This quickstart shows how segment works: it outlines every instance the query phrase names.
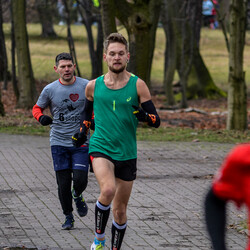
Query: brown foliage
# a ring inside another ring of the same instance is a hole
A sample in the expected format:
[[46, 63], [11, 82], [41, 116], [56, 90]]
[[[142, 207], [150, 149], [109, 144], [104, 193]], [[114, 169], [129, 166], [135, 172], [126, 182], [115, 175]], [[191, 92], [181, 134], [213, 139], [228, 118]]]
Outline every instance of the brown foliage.
[[[202, 99], [196, 100], [188, 100], [189, 108], [187, 109], [170, 108], [166, 107], [165, 102], [165, 97], [161, 91], [156, 91], [152, 90], [152, 99], [156, 107], [161, 118], [161, 126], [166, 127], [186, 127], [200, 129], [212, 129], [216, 130], [221, 129], [225, 129], [226, 125], [227, 109], [227, 102], [226, 98], [222, 98], [215, 100]], [[19, 124], [28, 123], [37, 124], [37, 122], [32, 116], [32, 110], [18, 109], [16, 107], [16, 99], [10, 82], [7, 90], [2, 90], [2, 100], [6, 114], [6, 118], [5, 116], [6, 123], [13, 124]], [[37, 90], [39, 94], [43, 88], [46, 84], [45, 82], [37, 82]], [[44, 111], [49, 114], [48, 110]]]

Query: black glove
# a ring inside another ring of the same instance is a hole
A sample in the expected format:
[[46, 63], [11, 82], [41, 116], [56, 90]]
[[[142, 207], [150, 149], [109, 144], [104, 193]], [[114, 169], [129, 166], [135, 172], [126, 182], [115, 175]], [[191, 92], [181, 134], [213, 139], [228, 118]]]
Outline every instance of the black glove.
[[94, 131], [95, 129], [95, 122], [93, 117], [91, 120], [91, 122], [90, 129]]
[[131, 106], [136, 110], [132, 113], [137, 117], [137, 118], [139, 121], [146, 122], [148, 121], [148, 113], [146, 112], [141, 108], [134, 105]]
[[72, 137], [72, 142], [75, 147], [79, 147], [85, 143], [87, 139], [87, 137], [85, 133], [86, 132], [77, 132], [79, 133], [75, 133]]
[[46, 126], [52, 124], [53, 121], [51, 117], [46, 115], [42, 115], [41, 117], [40, 115], [39, 122], [42, 124], [40, 125]]

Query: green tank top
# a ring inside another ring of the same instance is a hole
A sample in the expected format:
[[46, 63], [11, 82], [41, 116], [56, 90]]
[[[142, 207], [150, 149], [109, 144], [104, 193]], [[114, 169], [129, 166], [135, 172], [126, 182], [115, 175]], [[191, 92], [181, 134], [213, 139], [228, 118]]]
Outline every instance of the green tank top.
[[138, 77], [132, 74], [127, 84], [123, 87], [119, 89], [111, 89], [106, 86], [104, 82], [104, 75], [96, 79], [94, 94], [94, 104], [93, 104], [95, 119], [95, 130], [90, 140], [89, 152], [101, 152], [111, 157], [112, 159], [122, 161], [137, 158], [137, 154], [136, 131], [138, 122], [133, 112], [134, 110], [132, 105], [138, 106], [138, 97], [136, 85]]

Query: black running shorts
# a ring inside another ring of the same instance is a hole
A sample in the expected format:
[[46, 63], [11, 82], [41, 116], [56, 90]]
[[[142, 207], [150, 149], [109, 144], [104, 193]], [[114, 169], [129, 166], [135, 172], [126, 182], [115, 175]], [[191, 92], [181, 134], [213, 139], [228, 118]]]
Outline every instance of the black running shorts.
[[113, 160], [111, 157], [105, 154], [98, 152], [93, 152], [89, 154], [91, 155], [90, 156], [91, 162], [93, 158], [101, 157], [107, 159], [113, 163], [115, 167], [115, 177], [125, 181], [132, 181], [136, 179], [137, 165], [137, 158], [133, 159], [122, 161]]

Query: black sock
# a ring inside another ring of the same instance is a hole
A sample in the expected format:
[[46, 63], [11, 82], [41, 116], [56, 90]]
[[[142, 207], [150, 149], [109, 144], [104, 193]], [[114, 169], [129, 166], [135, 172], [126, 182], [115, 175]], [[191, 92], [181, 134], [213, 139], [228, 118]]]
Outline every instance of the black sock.
[[224, 250], [226, 249], [225, 242], [225, 236], [226, 214], [226, 201], [223, 200], [218, 198], [213, 192], [212, 187], [207, 194], [205, 200], [205, 218], [208, 232], [210, 236], [214, 250]]
[[96, 202], [95, 213], [95, 217], [96, 237], [99, 238], [103, 238], [105, 235], [105, 230], [109, 216], [110, 212], [110, 205], [106, 206], [102, 204], [98, 201]]
[[113, 221], [112, 225], [112, 229], [111, 230], [112, 234], [111, 249], [115, 249], [119, 250], [121, 247], [122, 242], [123, 240], [127, 225], [127, 223], [120, 225], [114, 221]]

